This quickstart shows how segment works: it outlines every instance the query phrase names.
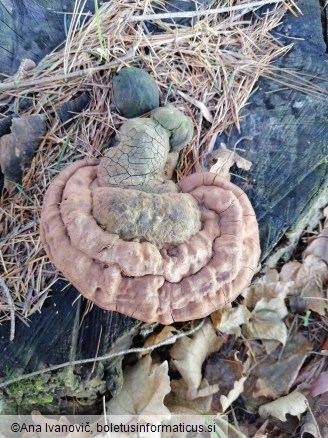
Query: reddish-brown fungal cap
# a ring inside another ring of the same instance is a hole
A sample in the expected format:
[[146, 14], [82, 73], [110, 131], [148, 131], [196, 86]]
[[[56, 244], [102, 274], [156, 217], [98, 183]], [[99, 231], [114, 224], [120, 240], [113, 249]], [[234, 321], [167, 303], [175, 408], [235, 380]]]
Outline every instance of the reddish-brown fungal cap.
[[[83, 295], [104, 309], [117, 311], [147, 322], [156, 321], [165, 324], [203, 317], [233, 301], [250, 282], [258, 263], [260, 252], [257, 221], [251, 205], [245, 193], [235, 185], [212, 173], [196, 173], [180, 181], [178, 185], [181, 192], [188, 193], [197, 201], [201, 212], [202, 228], [187, 241], [173, 247], [160, 249], [150, 242], [124, 241], [117, 235], [104, 231], [98, 224], [93, 215], [93, 194], [100, 189], [97, 178], [99, 160], [85, 159], [74, 163], [62, 172], [53, 182], [46, 193], [41, 220], [41, 238], [47, 253], [54, 264]], [[179, 197], [179, 192], [171, 195]]]

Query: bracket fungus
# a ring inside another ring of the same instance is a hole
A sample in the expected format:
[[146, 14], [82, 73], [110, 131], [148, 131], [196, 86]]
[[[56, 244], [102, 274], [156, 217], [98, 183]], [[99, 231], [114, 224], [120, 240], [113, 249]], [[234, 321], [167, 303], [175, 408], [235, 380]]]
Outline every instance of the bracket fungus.
[[[260, 253], [258, 228], [255, 214], [245, 193], [235, 185], [213, 173], [195, 173], [183, 179], [177, 184], [165, 179], [165, 165], [171, 153], [185, 146], [192, 136], [191, 122], [175, 108], [163, 108], [163, 113], [169, 111], [171, 122], [162, 122], [159, 108], [151, 119], [130, 119], [122, 125], [115, 147], [110, 148], [102, 159], [86, 159], [75, 162], [60, 173], [50, 186], [46, 194], [41, 219], [41, 238], [46, 251], [53, 263], [82, 294], [101, 308], [116, 311], [147, 322], [159, 322], [164, 324], [203, 317], [233, 301], [249, 283], [256, 269]], [[176, 127], [188, 126], [184, 132], [176, 132]], [[176, 117], [181, 117], [181, 123], [176, 124]]]

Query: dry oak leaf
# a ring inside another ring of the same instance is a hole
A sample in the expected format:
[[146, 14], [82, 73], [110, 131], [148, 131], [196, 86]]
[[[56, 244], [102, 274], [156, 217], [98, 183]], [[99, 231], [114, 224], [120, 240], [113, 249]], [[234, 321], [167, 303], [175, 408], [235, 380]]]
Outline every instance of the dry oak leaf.
[[240, 326], [244, 324], [248, 323], [251, 316], [251, 312], [243, 305], [238, 305], [237, 307], [231, 308], [226, 308], [218, 310], [212, 314], [210, 316], [215, 329], [220, 331], [224, 333], [239, 336], [241, 335], [241, 330]]
[[287, 337], [287, 330], [286, 326], [282, 320], [288, 313], [284, 300], [280, 298], [271, 298], [273, 299], [262, 298], [255, 306], [255, 307], [251, 314], [251, 318], [243, 327], [243, 334], [249, 338], [265, 340], [276, 340], [284, 344], [285, 344]]
[[[148, 347], [158, 343], [170, 339], [168, 338], [172, 338], [172, 342], [170, 343], [175, 343], [175, 339], [174, 335], [178, 333], [178, 330], [173, 326], [164, 326], [161, 330], [161, 331], [157, 333], [153, 333], [145, 340], [144, 347]], [[141, 353], [141, 355], [147, 354], [149, 353]]]
[[202, 379], [202, 367], [203, 363], [209, 354], [219, 350], [219, 349], [223, 343], [223, 338], [218, 337], [209, 319], [206, 319], [204, 326], [191, 337], [184, 337], [179, 339], [170, 351], [171, 358], [174, 364], [180, 373], [188, 388], [186, 395], [187, 399], [192, 400], [198, 397], [198, 393]]
[[169, 411], [163, 402], [165, 396], [171, 391], [170, 384], [170, 380], [168, 374], [168, 363], [166, 361], [161, 364], [152, 364], [151, 356], [149, 355], [142, 359], [133, 366], [126, 370], [124, 374], [124, 380], [121, 392], [107, 403], [107, 413], [110, 415], [170, 415]]
[[243, 169], [247, 171], [251, 168], [252, 162], [242, 157], [233, 150], [229, 150], [224, 143], [220, 143], [219, 148], [212, 153], [211, 159], [217, 159], [216, 163], [210, 168], [210, 172], [216, 173], [218, 175], [230, 181], [230, 169], [235, 163], [239, 169]]
[[312, 386], [311, 394], [314, 398], [315, 397], [322, 394], [326, 392], [328, 392], [328, 371], [325, 371], [320, 373], [320, 374], [313, 383]]
[[227, 396], [222, 395], [220, 396], [220, 400], [222, 407], [222, 413], [226, 411], [235, 400], [243, 393], [244, 389], [244, 384], [247, 378], [247, 376], [243, 376], [242, 378], [234, 383], [234, 386]]
[[293, 288], [295, 292], [299, 290], [299, 298], [305, 300], [305, 310], [311, 309], [313, 311], [323, 316], [325, 315], [328, 308], [328, 303], [326, 293], [328, 282], [328, 268], [326, 263], [317, 256], [310, 254], [305, 259], [302, 264], [297, 262], [290, 262], [283, 266], [280, 276], [286, 281], [293, 281], [294, 285]]
[[256, 398], [262, 396], [276, 398], [289, 390], [295, 379], [306, 357], [309, 350], [311, 350], [312, 346], [299, 332], [294, 337], [289, 338], [282, 353], [279, 351], [274, 352], [266, 361], [262, 362], [259, 367], [262, 372], [256, 384], [257, 391], [253, 394]]
[[268, 424], [268, 420], [265, 420], [265, 421], [262, 425], [256, 432], [254, 435], [254, 438], [267, 438], [268, 436], [266, 432], [266, 431]]
[[286, 421], [286, 414], [293, 415], [298, 417], [307, 410], [307, 401], [306, 397], [297, 390], [295, 390], [287, 395], [278, 399], [261, 406], [259, 409], [259, 413], [262, 418], [266, 418], [270, 415], [282, 421]]
[[243, 295], [245, 298], [244, 304], [248, 307], [255, 307], [255, 306], [261, 298], [271, 299], [272, 298], [279, 298], [283, 299], [289, 294], [293, 292], [293, 288], [294, 284], [292, 280], [288, 281], [281, 281], [278, 272], [274, 269], [268, 269], [265, 274], [260, 280], [250, 287], [246, 289]]
[[315, 255], [328, 264], [328, 206], [324, 210], [324, 214], [326, 218], [324, 228], [318, 236], [313, 237], [307, 247], [303, 253], [303, 257], [304, 259], [310, 255]]
[[291, 282], [292, 284], [292, 288], [291, 293], [295, 293], [295, 282], [296, 276], [298, 272], [302, 265], [300, 262], [296, 261], [290, 261], [282, 266], [282, 268], [279, 274], [279, 280], [283, 283]]
[[212, 412], [224, 412], [239, 396], [243, 391], [245, 381], [247, 372], [250, 365], [250, 361], [249, 359], [244, 363], [239, 360], [237, 351], [231, 351], [227, 357], [219, 353], [212, 354], [206, 364], [204, 374], [206, 379], [212, 384], [219, 384], [219, 392], [213, 395]]
[[302, 417], [302, 424], [300, 432], [300, 438], [319, 438], [323, 436], [321, 435], [319, 436], [320, 431], [316, 421], [316, 419], [312, 413], [308, 412]]
[[310, 399], [309, 402], [310, 402], [313, 416], [315, 418], [317, 427], [319, 428], [322, 438], [328, 438], [328, 420], [327, 422], [328, 416], [328, 392], [326, 392], [313, 399]]
[[243, 438], [251, 437], [254, 438], [269, 438], [268, 434], [266, 432], [269, 421], [265, 420], [263, 424], [258, 428], [259, 424], [250, 424], [250, 422], [247, 418], [243, 421], [238, 423], [238, 427], [241, 433], [244, 433]]
[[288, 393], [296, 378], [303, 363], [307, 356], [308, 351], [312, 349], [311, 343], [300, 333], [296, 333], [287, 339], [286, 345], [280, 347], [263, 359], [259, 360], [258, 365], [252, 368], [248, 378], [245, 383], [245, 389], [243, 395], [247, 409], [253, 412], [262, 404], [264, 404], [271, 399], [275, 399], [283, 395]]
[[301, 297], [306, 300], [306, 308], [318, 313], [323, 316], [325, 316], [328, 309], [328, 304], [326, 291], [328, 284], [328, 268], [326, 263], [318, 257], [314, 255], [308, 255], [303, 262], [302, 266], [298, 272], [296, 278], [296, 285], [301, 288]]
[[172, 414], [183, 414], [185, 410], [189, 410], [189, 414], [200, 415], [209, 413], [212, 405], [213, 394], [219, 390], [218, 385], [209, 385], [207, 379], [203, 379], [200, 385], [198, 392], [199, 396], [191, 400], [187, 400], [188, 387], [186, 383], [183, 379], [178, 380], [171, 380], [171, 393], [166, 396], [164, 402]]
[[264, 347], [267, 354], [270, 354], [275, 351], [275, 349], [279, 347], [281, 344], [279, 341], [275, 340], [267, 340], [263, 339], [262, 341], [261, 339], [262, 344]]

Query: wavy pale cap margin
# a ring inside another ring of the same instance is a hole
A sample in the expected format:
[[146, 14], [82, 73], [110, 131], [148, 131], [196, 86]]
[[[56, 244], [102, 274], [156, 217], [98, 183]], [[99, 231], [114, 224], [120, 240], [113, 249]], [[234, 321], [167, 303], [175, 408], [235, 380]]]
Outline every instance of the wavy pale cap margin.
[[60, 173], [50, 186], [45, 197], [41, 220], [41, 238], [46, 251], [52, 262], [81, 293], [101, 308], [117, 311], [146, 322], [158, 322], [163, 324], [200, 318], [233, 301], [250, 282], [256, 269], [260, 254], [258, 227], [255, 215], [247, 196], [240, 188], [212, 173], [196, 173], [178, 182], [181, 192], [190, 193], [197, 201], [201, 210], [202, 229], [188, 241], [172, 248], [158, 250], [152, 243], [127, 242], [120, 239], [118, 235], [107, 233], [97, 224], [92, 214], [92, 204], [93, 190], [99, 190], [97, 178], [98, 160], [86, 159], [76, 162]]

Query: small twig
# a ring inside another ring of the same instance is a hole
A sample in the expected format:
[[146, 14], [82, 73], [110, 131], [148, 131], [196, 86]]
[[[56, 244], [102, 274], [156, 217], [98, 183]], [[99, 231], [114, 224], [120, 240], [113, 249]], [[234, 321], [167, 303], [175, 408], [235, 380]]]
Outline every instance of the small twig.
[[79, 70], [69, 73], [65, 74], [59, 74], [51, 76], [45, 78], [35, 79], [23, 81], [16, 81], [5, 83], [0, 83], [0, 90], [8, 90], [34, 86], [51, 82], [54, 82], [62, 80], [66, 81], [66, 80], [79, 77], [87, 76], [95, 73], [112, 67], [120, 64], [134, 57], [137, 50], [141, 42], [141, 36], [135, 45], [123, 56], [114, 61], [95, 67]]
[[41, 370], [22, 375], [16, 378], [11, 379], [4, 382], [0, 383], [0, 388], [5, 387], [12, 384], [23, 380], [57, 370], [68, 366], [72, 366], [79, 365], [96, 362], [100, 362], [124, 355], [134, 353], [142, 353], [154, 350], [156, 348], [163, 346], [169, 345], [175, 342], [180, 338], [193, 334], [199, 330], [204, 325], [206, 318], [204, 318], [196, 327], [185, 332], [175, 335], [171, 336], [165, 340], [152, 345], [147, 347], [135, 348], [119, 351], [121, 352], [112, 353], [96, 358], [91, 358], [67, 362], [49, 367]]
[[188, 11], [184, 11], [172, 13], [172, 12], [153, 14], [146, 14], [138, 16], [132, 16], [127, 20], [130, 22], [144, 21], [153, 20], [172, 19], [177, 18], [191, 18], [199, 16], [204, 16], [214, 14], [219, 14], [236, 11], [243, 10], [245, 14], [253, 9], [270, 4], [284, 3], [284, 0], [263, 0], [250, 3], [238, 5], [205, 10]]
[[11, 325], [10, 332], [10, 341], [13, 341], [15, 336], [15, 319], [14, 304], [9, 290], [2, 276], [0, 274], [0, 290], [2, 290], [3, 294], [7, 300], [9, 306], [10, 314], [10, 321]]

